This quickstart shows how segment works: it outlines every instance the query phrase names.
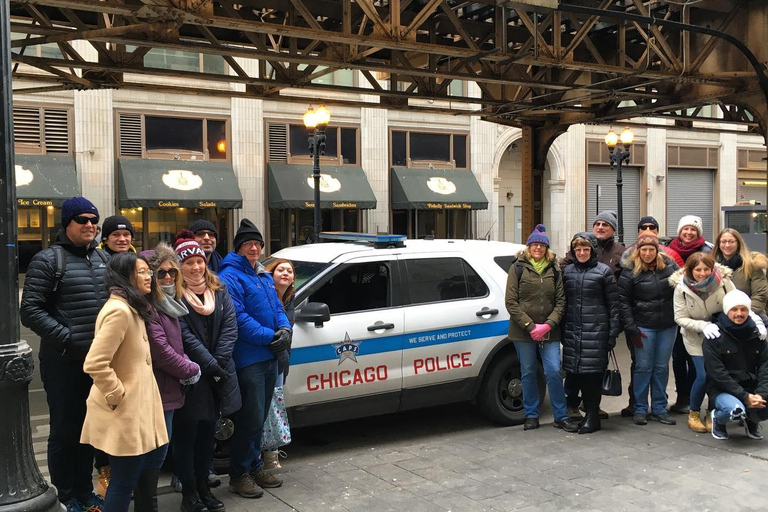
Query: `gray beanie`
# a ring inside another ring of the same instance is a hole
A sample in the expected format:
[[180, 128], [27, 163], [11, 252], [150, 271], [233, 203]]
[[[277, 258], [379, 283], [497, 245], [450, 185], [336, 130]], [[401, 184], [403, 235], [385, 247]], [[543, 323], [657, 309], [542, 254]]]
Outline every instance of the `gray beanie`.
[[593, 227], [599, 220], [608, 224], [612, 227], [614, 231], [618, 231], [618, 218], [616, 212], [608, 210], [604, 210], [598, 214], [593, 223]]

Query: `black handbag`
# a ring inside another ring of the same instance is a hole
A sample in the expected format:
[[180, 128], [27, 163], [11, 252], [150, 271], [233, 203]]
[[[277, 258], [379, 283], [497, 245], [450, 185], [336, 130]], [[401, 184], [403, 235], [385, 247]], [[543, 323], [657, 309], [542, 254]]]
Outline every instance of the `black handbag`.
[[[622, 388], [621, 375], [615, 354], [612, 348], [609, 353], [609, 367], [604, 372], [601, 388], [602, 388], [602, 394], [608, 396], [621, 396], [622, 392]], [[613, 368], [610, 368], [611, 361]]]

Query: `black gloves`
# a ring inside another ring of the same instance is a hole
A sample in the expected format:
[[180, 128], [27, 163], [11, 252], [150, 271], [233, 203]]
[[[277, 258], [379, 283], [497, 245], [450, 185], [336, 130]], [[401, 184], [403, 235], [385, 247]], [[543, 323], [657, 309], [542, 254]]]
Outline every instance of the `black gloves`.
[[273, 341], [268, 346], [268, 348], [272, 354], [277, 355], [284, 351], [288, 350], [290, 348], [292, 339], [292, 332], [290, 328], [282, 327], [275, 331]]

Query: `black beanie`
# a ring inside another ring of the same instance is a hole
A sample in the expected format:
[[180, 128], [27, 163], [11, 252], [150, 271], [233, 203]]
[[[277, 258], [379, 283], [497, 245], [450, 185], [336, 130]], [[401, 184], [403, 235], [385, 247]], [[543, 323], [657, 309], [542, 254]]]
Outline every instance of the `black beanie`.
[[642, 230], [642, 226], [650, 224], [654, 225], [656, 230], [659, 230], [659, 226], [658, 222], [654, 217], [650, 216], [646, 216], [641, 218], [638, 224], [638, 232]]
[[248, 219], [244, 217], [241, 221], [236, 233], [234, 240], [234, 249], [236, 253], [246, 241], [255, 240], [259, 242], [262, 248], [264, 247], [264, 239], [257, 227]]
[[218, 239], [218, 231], [213, 223], [205, 219], [198, 219], [191, 223], [188, 229], [196, 234], [199, 231], [205, 230], [212, 231]]
[[102, 237], [104, 240], [113, 232], [117, 230], [128, 230], [131, 234], [131, 238], [135, 237], [134, 231], [131, 222], [126, 217], [119, 215], [115, 215], [107, 218], [103, 221], [102, 228]]

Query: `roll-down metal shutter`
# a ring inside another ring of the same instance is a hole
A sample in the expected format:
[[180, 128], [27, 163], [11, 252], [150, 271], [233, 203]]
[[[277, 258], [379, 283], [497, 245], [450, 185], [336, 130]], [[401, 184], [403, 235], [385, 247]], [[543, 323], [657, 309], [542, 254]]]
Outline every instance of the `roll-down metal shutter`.
[[[587, 204], [588, 222], [585, 230], [591, 231], [593, 223], [598, 211], [613, 210], [618, 214], [616, 179], [616, 169], [602, 166], [590, 166], [588, 172], [588, 200]], [[623, 188], [622, 192], [624, 225], [625, 245], [630, 245], [636, 240], [637, 225], [641, 216], [641, 184], [642, 174], [639, 168], [622, 168]], [[598, 186], [600, 186], [601, 195], [598, 199]], [[618, 229], [616, 234], [618, 238]]]
[[709, 241], [714, 241], [713, 213], [714, 185], [714, 171], [708, 170], [669, 169], [667, 179], [667, 235], [673, 237], [677, 236], [678, 221], [685, 215], [696, 215], [702, 219], [705, 239]]

